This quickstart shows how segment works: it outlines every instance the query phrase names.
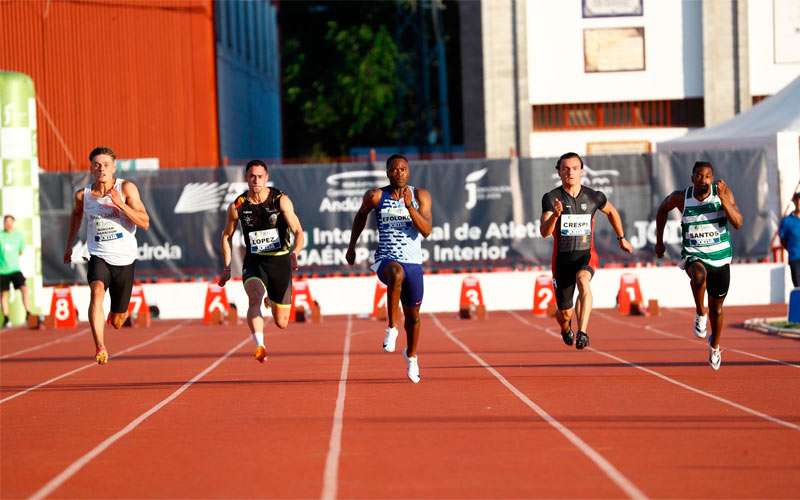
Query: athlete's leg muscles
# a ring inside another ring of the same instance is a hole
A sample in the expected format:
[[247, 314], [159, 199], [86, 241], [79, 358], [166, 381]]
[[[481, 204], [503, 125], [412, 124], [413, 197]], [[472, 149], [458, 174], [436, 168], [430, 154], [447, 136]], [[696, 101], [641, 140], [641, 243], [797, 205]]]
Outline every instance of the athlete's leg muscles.
[[571, 323], [574, 311], [575, 270], [569, 259], [565, 257], [554, 257], [553, 268], [553, 282], [555, 294], [554, 298], [557, 306], [557, 311], [555, 318], [561, 330], [562, 336], [566, 334], [571, 328]]
[[709, 319], [711, 323], [711, 335], [709, 339], [709, 344], [716, 349], [719, 345], [724, 322], [723, 311], [723, 303], [729, 290], [730, 280], [730, 266], [726, 265], [718, 268], [710, 268], [706, 270], [707, 276], [707, 282]]
[[686, 267], [686, 272], [690, 279], [690, 283], [696, 308], [696, 314], [701, 315], [705, 315], [704, 298], [705, 300], [707, 272], [701, 261], [694, 261]]
[[127, 310], [122, 312], [116, 312], [112, 310], [109, 314], [109, 319], [112, 326], [117, 330], [121, 329], [124, 324], [128, 318], [128, 314]]
[[[112, 271], [111, 276], [111, 283], [108, 289], [111, 300], [111, 304], [109, 318], [111, 325], [116, 329], [120, 329], [124, 324], [128, 316], [128, 307], [130, 299], [130, 291], [127, 292], [127, 300], [125, 300], [126, 290], [127, 283], [120, 279], [119, 274]], [[130, 285], [132, 287], [132, 280]]]
[[725, 297], [715, 297], [709, 296], [709, 305], [708, 309], [709, 315], [709, 320], [711, 324], [711, 335], [709, 339], [709, 345], [715, 348], [719, 345], [724, 319], [723, 308], [723, 304]]
[[593, 298], [591, 288], [592, 273], [584, 269], [578, 272], [576, 276], [576, 281], [578, 289], [578, 297], [576, 310], [578, 327], [579, 331], [586, 333], [588, 332], [588, 325], [593, 303]]
[[261, 307], [263, 298], [266, 292], [266, 288], [260, 278], [251, 277], [245, 280], [244, 285], [245, 291], [248, 297], [247, 323], [251, 333], [261, 332], [263, 335], [264, 321], [261, 312]]
[[103, 307], [103, 301], [105, 294], [105, 284], [101, 281], [97, 280], [89, 283], [90, 291], [90, 301], [88, 311], [88, 317], [94, 341], [98, 350], [105, 347], [104, 342], [104, 337], [105, 315]]
[[396, 262], [389, 262], [381, 269], [381, 277], [383, 282], [387, 284], [387, 305], [388, 327], [395, 327], [395, 320], [399, 317], [400, 303], [400, 299], [403, 281], [405, 277], [404, 270], [400, 264]]
[[110, 312], [109, 317], [111, 324], [115, 329], [119, 329], [123, 326], [127, 319], [133, 285], [135, 264], [123, 266], [107, 266], [109, 277], [108, 290], [110, 297]]
[[[265, 274], [267, 295], [274, 322], [277, 327], [283, 329], [288, 327], [291, 309], [293, 301], [292, 292], [292, 286], [291, 267], [287, 256], [286, 261], [280, 260], [269, 260], [265, 269], [264, 267]], [[312, 311], [305, 311], [308, 315]], [[309, 303], [305, 308], [311, 307]]]
[[26, 312], [30, 313], [30, 305], [29, 301], [28, 288], [26, 285], [22, 285], [19, 290], [22, 296], [23, 305], [25, 309]]
[[0, 301], [4, 318], [7, 318], [9, 314], [9, 297], [10, 293], [9, 290], [4, 290], [1, 292], [1, 297]]
[[561, 330], [561, 332], [565, 332], [570, 329], [570, 326], [574, 311], [574, 308], [564, 310], [558, 309], [555, 318]]
[[128, 317], [128, 313], [126, 312], [121, 313], [111, 312], [110, 315], [111, 325], [116, 329], [121, 329]]
[[407, 356], [412, 357], [416, 356], [417, 348], [419, 337], [421, 321], [420, 319], [419, 306], [409, 306], [404, 304], [403, 309], [405, 317], [404, 322], [404, 326], [406, 331], [407, 341]]
[[567, 332], [570, 328], [571, 323], [574, 312], [574, 304], [572, 298], [574, 294], [575, 285], [574, 280], [554, 280], [555, 290], [555, 299], [557, 307], [557, 311], [555, 318], [560, 328], [562, 333]]
[[271, 301], [271, 309], [275, 323], [278, 328], [284, 329], [288, 327], [291, 309], [291, 304], [279, 304]]

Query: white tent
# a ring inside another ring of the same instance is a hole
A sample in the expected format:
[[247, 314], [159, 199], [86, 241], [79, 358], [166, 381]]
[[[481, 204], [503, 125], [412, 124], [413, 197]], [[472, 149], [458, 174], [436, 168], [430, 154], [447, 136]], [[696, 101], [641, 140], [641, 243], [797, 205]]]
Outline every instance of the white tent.
[[762, 101], [748, 110], [719, 125], [693, 131], [684, 136], [656, 145], [660, 157], [665, 158], [661, 153], [681, 152], [681, 153], [728, 150], [763, 150], [765, 154], [769, 177], [778, 181], [774, 189], [780, 193], [779, 202], [781, 207], [787, 207], [793, 192], [798, 189], [800, 178], [800, 76], [778, 93]]

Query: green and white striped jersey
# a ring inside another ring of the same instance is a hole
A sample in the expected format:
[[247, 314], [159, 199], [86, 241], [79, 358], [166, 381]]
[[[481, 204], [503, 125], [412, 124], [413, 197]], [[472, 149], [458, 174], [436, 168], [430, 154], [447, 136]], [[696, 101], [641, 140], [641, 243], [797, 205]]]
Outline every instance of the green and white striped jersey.
[[721, 267], [731, 262], [732, 256], [732, 246], [727, 225], [727, 217], [718, 194], [716, 184], [711, 185], [712, 192], [705, 200], [699, 201], [693, 197], [693, 186], [688, 187], [685, 191], [684, 208], [681, 221], [682, 233], [682, 256], [685, 264], [695, 260], [699, 260], [713, 267]]

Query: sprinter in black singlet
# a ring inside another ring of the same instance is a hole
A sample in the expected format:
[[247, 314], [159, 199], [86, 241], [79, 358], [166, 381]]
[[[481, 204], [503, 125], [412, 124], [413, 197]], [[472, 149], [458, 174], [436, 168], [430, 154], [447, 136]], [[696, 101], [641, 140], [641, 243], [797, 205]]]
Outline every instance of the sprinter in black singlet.
[[[583, 161], [578, 154], [570, 152], [561, 156], [555, 166], [563, 185], [543, 195], [540, 232], [543, 237], [554, 235], [552, 270], [558, 310], [556, 318], [560, 326], [563, 341], [568, 345], [575, 343], [577, 350], [589, 346], [588, 324], [592, 306], [592, 296], [590, 284], [598, 262], [593, 243], [594, 225], [594, 214], [598, 210], [606, 214], [616, 234], [621, 249], [631, 254], [632, 246], [625, 238], [621, 219], [616, 209], [603, 193], [582, 185]], [[578, 288], [577, 315], [578, 330], [577, 335], [573, 334], [571, 323], [573, 312], [573, 300], [576, 283]]]
[[248, 326], [257, 346], [255, 358], [262, 363], [266, 357], [263, 328], [264, 324], [261, 308], [263, 297], [267, 294], [276, 326], [283, 329], [287, 327], [292, 301], [292, 270], [297, 269], [297, 254], [303, 246], [304, 236], [301, 225], [288, 196], [275, 187], [266, 187], [269, 176], [267, 165], [259, 160], [252, 160], [247, 165], [245, 171], [249, 189], [229, 205], [226, 224], [221, 237], [222, 270], [219, 285], [224, 286], [231, 276], [232, 237], [239, 222], [244, 237], [246, 250], [243, 266], [243, 280], [249, 303], [247, 314]]

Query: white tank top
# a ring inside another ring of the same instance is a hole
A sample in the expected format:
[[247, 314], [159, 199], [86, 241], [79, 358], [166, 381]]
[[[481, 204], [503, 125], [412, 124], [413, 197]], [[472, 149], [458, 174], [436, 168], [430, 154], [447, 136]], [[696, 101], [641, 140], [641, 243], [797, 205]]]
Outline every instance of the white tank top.
[[[135, 236], [136, 225], [125, 216], [114, 204], [109, 196], [97, 197], [91, 193], [91, 184], [84, 189], [83, 211], [87, 229], [87, 243], [89, 254], [101, 258], [108, 264], [118, 266], [124, 266], [132, 263], [136, 260], [138, 247]], [[117, 178], [114, 187], [121, 195], [123, 180]]]

